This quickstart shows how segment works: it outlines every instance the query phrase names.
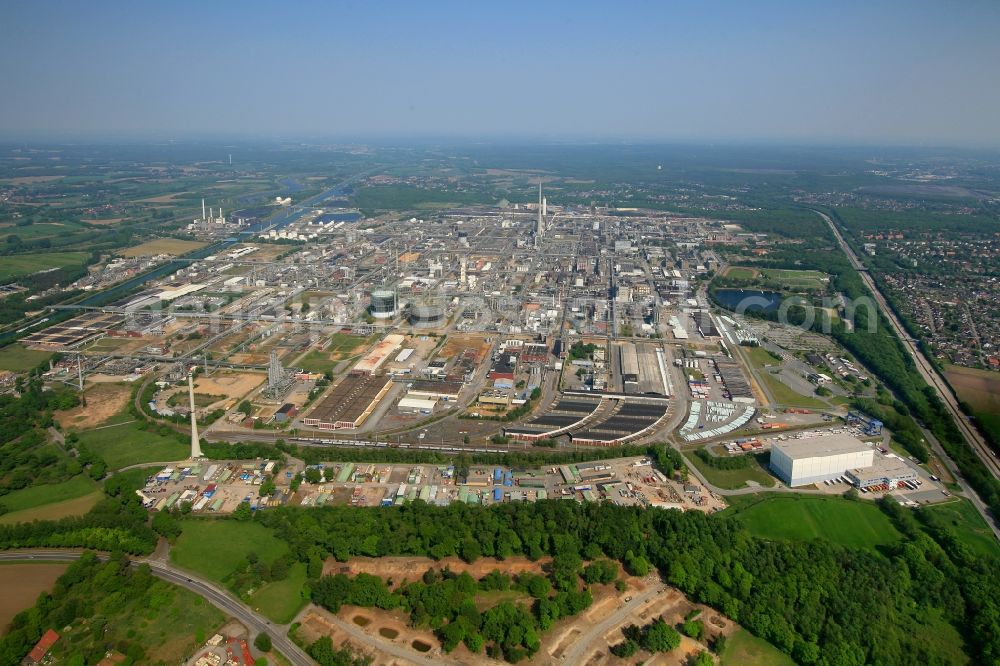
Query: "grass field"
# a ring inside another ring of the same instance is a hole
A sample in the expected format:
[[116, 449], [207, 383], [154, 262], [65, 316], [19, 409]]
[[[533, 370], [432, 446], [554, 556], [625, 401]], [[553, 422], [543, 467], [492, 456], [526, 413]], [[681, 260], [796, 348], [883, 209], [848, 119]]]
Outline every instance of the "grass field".
[[357, 350], [361, 346], [366, 345], [372, 341], [374, 336], [369, 338], [341, 333], [335, 333], [332, 337], [327, 347], [327, 351], [345, 355], [349, 354]]
[[741, 350], [748, 358], [753, 365], [758, 369], [762, 369], [769, 365], [774, 366], [782, 365], [783, 361], [772, 356], [769, 351], [762, 347], [742, 347]]
[[733, 266], [726, 271], [725, 276], [736, 279], [749, 280], [754, 278], [757, 274], [757, 270], [749, 267]]
[[296, 365], [302, 368], [304, 371], [314, 373], [324, 373], [333, 369], [339, 362], [332, 359], [330, 353], [314, 350], [308, 353], [297, 361]]
[[89, 253], [83, 252], [51, 252], [53, 253], [35, 254], [11, 255], [5, 256], [0, 264], [0, 280], [23, 276], [44, 270], [74, 265], [81, 265], [89, 258]]
[[306, 603], [306, 598], [303, 596], [307, 574], [305, 565], [300, 562], [292, 566], [286, 579], [265, 584], [245, 600], [251, 607], [261, 612], [272, 621], [283, 624], [289, 623]]
[[746, 630], [739, 630], [727, 639], [725, 648], [720, 658], [720, 666], [792, 666], [794, 663], [792, 659], [764, 640], [756, 637]]
[[273, 535], [270, 530], [256, 523], [247, 523], [224, 519], [216, 520], [201, 519], [197, 520], [188, 520], [183, 523], [183, 531], [170, 553], [171, 560], [178, 565], [203, 575], [212, 580], [222, 582], [245, 559], [248, 553], [255, 552], [262, 562], [269, 563], [286, 552], [289, 547]]
[[45, 362], [54, 355], [50, 352], [31, 350], [27, 349], [19, 344], [12, 344], [0, 349], [0, 370], [5, 370], [17, 372], [23, 372], [31, 370]]
[[32, 486], [12, 492], [0, 498], [0, 503], [11, 512], [0, 517], [0, 522], [9, 522], [10, 515], [15, 512], [24, 512], [44, 506], [76, 499], [95, 494], [99, 497], [100, 491], [94, 482], [82, 475], [78, 475], [72, 478], [57, 484], [47, 484]]
[[131, 422], [79, 432], [80, 441], [105, 461], [110, 469], [115, 470], [134, 464], [149, 462], [180, 460], [188, 456], [189, 448], [172, 436], [162, 436], [156, 433], [140, 430], [137, 423]]
[[777, 283], [790, 290], [805, 289], [823, 290], [827, 284], [828, 276], [819, 271], [807, 270], [765, 269], [760, 269], [760, 280]]
[[762, 371], [760, 375], [765, 387], [770, 393], [776, 403], [787, 406], [798, 407], [813, 409], [823, 409], [829, 407], [826, 403], [815, 397], [802, 395], [784, 383], [776, 376], [767, 371]]
[[184, 254], [204, 247], [205, 243], [193, 241], [170, 238], [161, 238], [144, 243], [121, 251], [122, 256], [128, 257], [149, 256], [164, 254], [176, 256]]
[[934, 515], [945, 520], [958, 535], [960, 539], [976, 552], [985, 555], [1000, 556], [1000, 545], [982, 518], [969, 501], [964, 498], [949, 502], [925, 506], [920, 510]]
[[765, 487], [771, 487], [775, 485], [774, 477], [759, 465], [755, 459], [749, 468], [745, 469], [726, 470], [716, 469], [708, 465], [696, 455], [685, 456], [689, 463], [693, 465], [705, 476], [709, 483], [725, 489], [738, 489], [746, 486], [749, 480]]
[[861, 500], [853, 501], [837, 497], [813, 497], [789, 494], [773, 494], [767, 497], [759, 496], [730, 497], [732, 506], [725, 514], [738, 517], [752, 534], [764, 538], [778, 540], [798, 540], [818, 538], [849, 547], [873, 549], [877, 546], [893, 544], [900, 540], [901, 535], [876, 505]]

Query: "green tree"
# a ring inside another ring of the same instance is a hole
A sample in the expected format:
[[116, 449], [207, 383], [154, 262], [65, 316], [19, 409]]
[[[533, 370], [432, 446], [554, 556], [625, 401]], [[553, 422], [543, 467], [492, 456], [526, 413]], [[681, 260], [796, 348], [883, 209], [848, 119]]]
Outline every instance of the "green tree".
[[272, 642], [270, 636], [265, 632], [261, 632], [256, 637], [254, 641], [255, 647], [262, 652], [266, 653], [271, 651], [272, 647]]

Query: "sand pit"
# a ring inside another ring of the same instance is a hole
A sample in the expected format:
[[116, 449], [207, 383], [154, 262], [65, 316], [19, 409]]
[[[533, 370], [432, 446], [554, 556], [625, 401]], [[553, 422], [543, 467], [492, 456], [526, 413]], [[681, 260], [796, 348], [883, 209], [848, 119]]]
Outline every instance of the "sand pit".
[[87, 388], [85, 393], [86, 405], [81, 405], [73, 409], [56, 413], [55, 418], [64, 429], [87, 429], [99, 425], [120, 412], [127, 406], [131, 393], [131, 387], [117, 383], [97, 383]]
[[10, 622], [17, 613], [32, 606], [41, 592], [52, 590], [56, 580], [67, 568], [67, 563], [14, 563], [0, 565], [0, 588], [4, 593], [0, 597], [0, 633], [4, 633]]
[[523, 557], [509, 558], [503, 561], [490, 558], [481, 558], [470, 564], [456, 557], [445, 558], [441, 560], [419, 557], [386, 557], [382, 558], [355, 558], [342, 563], [331, 558], [327, 560], [324, 566], [324, 575], [343, 573], [353, 576], [364, 573], [380, 576], [391, 580], [395, 586], [405, 580], [414, 581], [421, 577], [427, 570], [448, 568], [455, 573], [468, 572], [472, 577], [479, 579], [496, 569], [508, 574], [515, 575], [526, 572], [543, 573], [543, 566], [548, 563], [548, 559], [533, 561]]

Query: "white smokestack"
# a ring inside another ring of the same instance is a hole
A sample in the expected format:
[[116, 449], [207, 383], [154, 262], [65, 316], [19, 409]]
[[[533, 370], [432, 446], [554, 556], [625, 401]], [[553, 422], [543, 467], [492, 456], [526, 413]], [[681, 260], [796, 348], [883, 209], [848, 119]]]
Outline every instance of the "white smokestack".
[[191, 424], [191, 460], [203, 457], [200, 447], [200, 441], [197, 426], [195, 407], [195, 402], [193, 386], [193, 375], [189, 372], [188, 376], [189, 392], [189, 400]]

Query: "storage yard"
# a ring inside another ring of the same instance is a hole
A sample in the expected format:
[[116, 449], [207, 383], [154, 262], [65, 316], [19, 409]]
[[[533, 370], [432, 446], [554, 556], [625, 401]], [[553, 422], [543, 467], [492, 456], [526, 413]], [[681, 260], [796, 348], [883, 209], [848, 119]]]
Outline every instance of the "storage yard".
[[[393, 506], [419, 500], [442, 507], [455, 502], [484, 505], [550, 499], [585, 501], [608, 501], [622, 505], [634, 505], [686, 510], [717, 511], [725, 506], [722, 500], [698, 485], [665, 478], [646, 458], [633, 457], [529, 470], [489, 466], [473, 466], [464, 473], [453, 466], [364, 463], [332, 463], [313, 466], [318, 473], [318, 483], [303, 482], [294, 493], [288, 488], [294, 476], [305, 470], [279, 468], [274, 461], [198, 463], [164, 468], [149, 478], [138, 494], [148, 510], [169, 510], [188, 501], [195, 513], [229, 514], [245, 501], [254, 511], [286, 503], [304, 506], [346, 505], [357, 506]], [[274, 494], [260, 498], [260, 488], [270, 477], [276, 483]]]

